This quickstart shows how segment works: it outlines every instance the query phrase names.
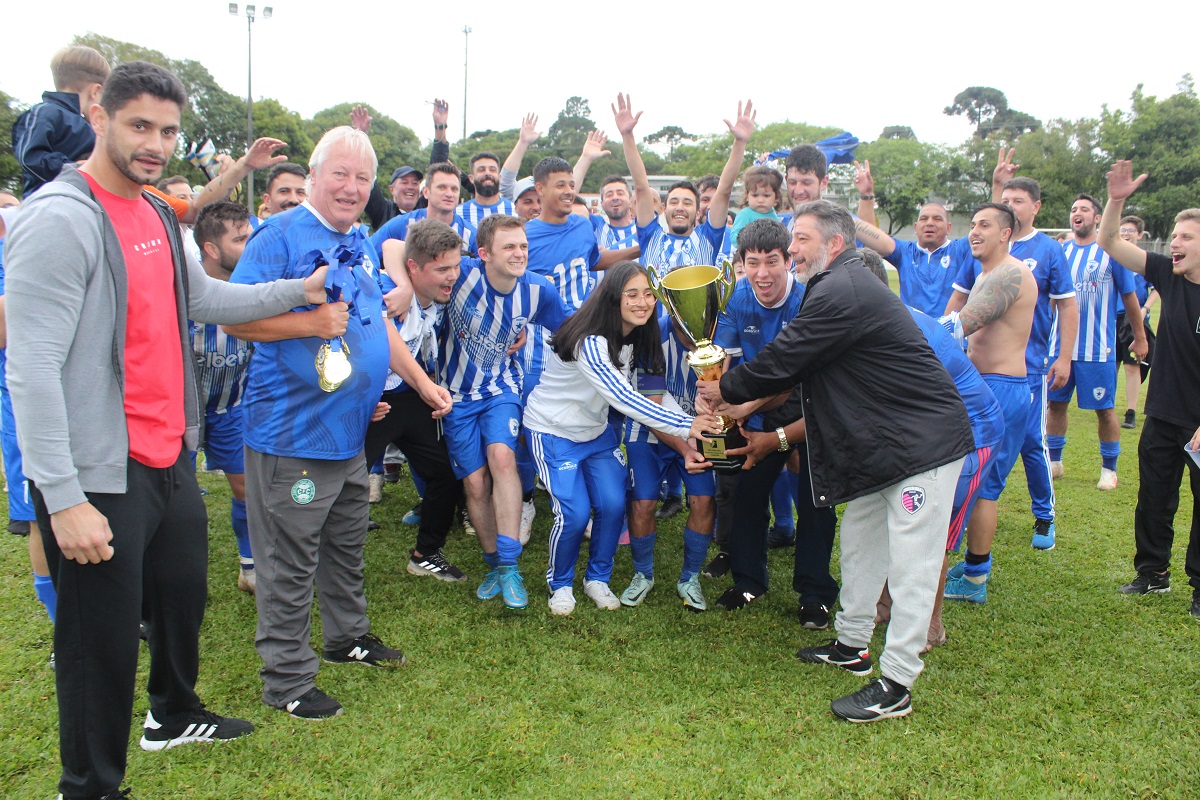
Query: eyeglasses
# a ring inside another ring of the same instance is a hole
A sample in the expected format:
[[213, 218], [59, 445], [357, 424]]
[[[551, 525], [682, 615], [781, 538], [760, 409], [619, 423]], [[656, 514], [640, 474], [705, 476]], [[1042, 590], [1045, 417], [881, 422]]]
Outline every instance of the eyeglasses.
[[1140, 234], [1136, 229], [1132, 228], [1119, 228], [1119, 235], [1129, 235], [1136, 236]]
[[628, 302], [635, 303], [639, 300], [652, 303], [657, 300], [652, 290], [648, 289], [642, 290], [631, 289], [622, 292], [623, 296]]

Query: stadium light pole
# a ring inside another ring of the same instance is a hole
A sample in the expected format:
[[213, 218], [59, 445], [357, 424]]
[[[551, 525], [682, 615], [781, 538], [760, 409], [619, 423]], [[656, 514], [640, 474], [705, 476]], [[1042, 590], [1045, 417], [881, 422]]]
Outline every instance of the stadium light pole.
[[464, 83], [462, 112], [463, 124], [463, 128], [462, 139], [465, 140], [467, 135], [467, 95], [468, 77], [469, 51], [469, 36], [472, 31], [471, 27], [463, 25], [462, 31], [464, 34]]
[[[252, 110], [253, 106], [252, 93], [252, 26], [256, 18], [256, 4], [245, 4], [244, 10], [247, 21], [248, 58], [247, 65], [247, 138], [246, 142], [247, 152], [252, 145], [254, 138]], [[253, 206], [254, 190], [254, 175], [252, 169], [247, 176], [247, 204], [252, 214], [256, 211]], [[239, 17], [239, 8], [238, 3], [232, 2], [228, 6], [230, 15]], [[273, 9], [270, 5], [262, 8], [262, 19], [270, 19], [273, 14]]]

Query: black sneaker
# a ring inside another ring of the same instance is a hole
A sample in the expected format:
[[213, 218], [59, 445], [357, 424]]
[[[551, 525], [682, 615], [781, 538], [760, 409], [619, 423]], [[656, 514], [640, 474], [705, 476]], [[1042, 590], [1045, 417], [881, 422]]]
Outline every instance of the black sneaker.
[[772, 526], [768, 533], [767, 542], [768, 549], [778, 549], [794, 546], [796, 539], [796, 533], [794, 528], [789, 528], [777, 526]]
[[378, 530], [382, 527], [380, 523], [371, 518], [369, 518], [367, 530], [372, 531]]
[[[115, 790], [112, 792], [101, 797], [100, 800], [134, 800], [130, 788]], [[58, 795], [60, 799], [63, 795]]]
[[865, 723], [887, 718], [905, 716], [911, 712], [911, 692], [907, 689], [881, 678], [852, 694], [835, 700], [831, 704], [831, 711], [841, 719], [856, 723]]
[[449, 561], [439, 549], [432, 553], [422, 557], [412, 554], [407, 565], [407, 572], [412, 575], [425, 576], [431, 576], [443, 581], [454, 582], [460, 582], [466, 580], [466, 575]]
[[682, 511], [684, 506], [682, 497], [677, 495], [668, 495], [661, 506], [656, 512], [656, 519], [663, 520], [673, 517]]
[[859, 650], [842, 644], [835, 638], [826, 645], [800, 649], [794, 656], [798, 659], [807, 663], [826, 664], [837, 666], [857, 676], [864, 676], [869, 675], [873, 666], [867, 648]]
[[202, 708], [193, 712], [179, 715], [176, 720], [165, 722], [158, 722], [151, 711], [147, 713], [140, 745], [143, 750], [158, 751], [186, 743], [224, 741], [235, 739], [253, 732], [254, 727], [250, 722], [239, 719], [222, 717]]
[[404, 654], [400, 651], [389, 647], [369, 632], [349, 642], [346, 647], [335, 650], [325, 650], [323, 656], [325, 661], [333, 663], [360, 663], [375, 667], [404, 665], [406, 661]]
[[717, 604], [730, 611], [740, 610], [760, 596], [744, 590], [736, 586], [734, 586], [725, 591], [716, 601]]
[[799, 616], [802, 627], [812, 630], [823, 630], [829, 627], [830, 619], [830, 613], [827, 606], [816, 604], [806, 604], [799, 607]]
[[1121, 593], [1136, 595], [1143, 595], [1151, 593], [1166, 593], [1170, 591], [1169, 571], [1161, 574], [1152, 572], [1140, 573], [1133, 581], [1120, 587]]
[[1194, 590], [1192, 600], [1189, 612], [1192, 617], [1200, 621], [1200, 590]]
[[1136, 428], [1136, 412], [1132, 409], [1127, 409], [1125, 413], [1124, 419], [1121, 424], [1121, 428], [1132, 429]]
[[313, 688], [298, 698], [280, 707], [294, 717], [302, 719], [316, 720], [332, 718], [341, 715], [344, 709], [338, 702], [314, 686]]
[[725, 552], [719, 552], [703, 569], [701, 573], [703, 577], [712, 578], [718, 578], [728, 573], [731, 567], [731, 558], [729, 554]]

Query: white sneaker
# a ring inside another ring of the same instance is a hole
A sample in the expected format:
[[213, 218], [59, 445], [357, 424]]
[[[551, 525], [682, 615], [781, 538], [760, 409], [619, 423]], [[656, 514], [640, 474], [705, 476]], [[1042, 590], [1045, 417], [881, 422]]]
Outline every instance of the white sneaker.
[[1096, 488], [1103, 491], [1110, 491], [1116, 489], [1118, 484], [1118, 477], [1116, 471], [1102, 467], [1099, 480], [1096, 485]]
[[1052, 479], [1056, 480], [1062, 477], [1064, 473], [1063, 461], [1051, 461], [1050, 463], [1050, 473]]
[[256, 571], [252, 568], [248, 569], [240, 568], [237, 582], [237, 586], [240, 591], [253, 595], [256, 593]]
[[385, 477], [381, 474], [369, 474], [369, 503], [373, 504], [381, 502], [382, 498], [382, 491]]
[[530, 541], [533, 522], [536, 514], [536, 508], [534, 502], [531, 500], [522, 504], [521, 516], [519, 534], [519, 540], [522, 545], [526, 544]]
[[608, 584], [597, 580], [585, 581], [584, 588], [584, 594], [594, 601], [598, 609], [603, 610], [614, 610], [620, 608], [621, 603], [617, 596], [612, 592]]
[[572, 586], [564, 586], [554, 591], [550, 596], [548, 603], [550, 611], [553, 615], [558, 615], [563, 616], [572, 614], [576, 605]]

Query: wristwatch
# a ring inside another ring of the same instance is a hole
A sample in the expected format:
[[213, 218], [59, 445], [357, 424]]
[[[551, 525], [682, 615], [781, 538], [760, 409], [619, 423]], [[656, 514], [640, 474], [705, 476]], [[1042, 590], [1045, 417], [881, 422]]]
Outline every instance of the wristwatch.
[[777, 427], [775, 430], [779, 440], [779, 446], [778, 448], [779, 452], [787, 452], [789, 449], [789, 442], [785, 431], [783, 427]]

